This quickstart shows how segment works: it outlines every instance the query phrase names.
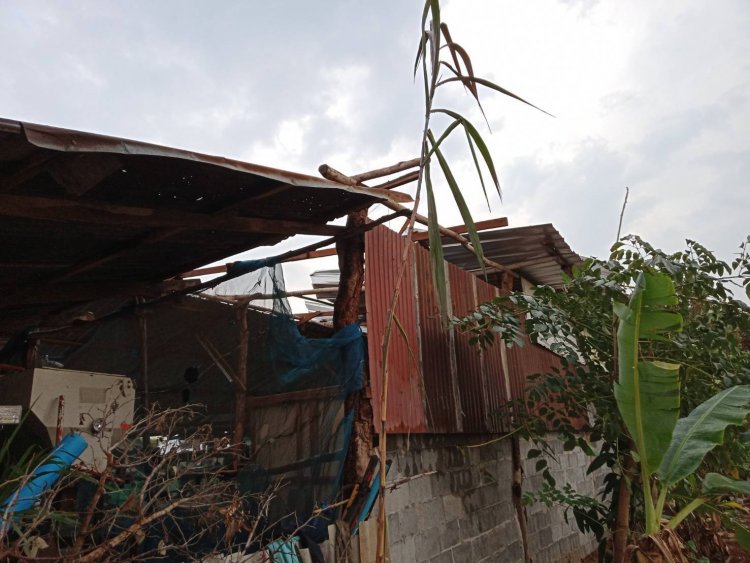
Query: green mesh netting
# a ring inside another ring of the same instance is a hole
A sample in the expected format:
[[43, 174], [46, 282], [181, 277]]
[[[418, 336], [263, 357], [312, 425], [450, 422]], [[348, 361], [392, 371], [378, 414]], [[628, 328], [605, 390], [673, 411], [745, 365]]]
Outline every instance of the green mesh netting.
[[240, 482], [246, 490], [261, 491], [279, 480], [285, 484], [278, 492], [279, 501], [272, 508], [272, 517], [281, 518], [287, 515], [308, 516], [314, 507], [333, 503], [338, 497], [351, 430], [353, 413], [345, 413], [345, 400], [348, 394], [362, 387], [364, 348], [362, 334], [358, 325], [352, 324], [338, 331], [328, 338], [309, 338], [301, 335], [287, 300], [281, 266], [259, 261], [234, 263], [230, 276], [240, 268], [249, 272], [212, 289], [214, 295], [269, 297], [258, 305], [268, 310], [263, 316], [254, 315], [249, 327], [251, 333], [267, 336], [262, 347], [251, 347], [248, 365], [248, 389], [251, 399], [248, 407], [247, 432], [250, 442], [251, 462], [240, 475]]

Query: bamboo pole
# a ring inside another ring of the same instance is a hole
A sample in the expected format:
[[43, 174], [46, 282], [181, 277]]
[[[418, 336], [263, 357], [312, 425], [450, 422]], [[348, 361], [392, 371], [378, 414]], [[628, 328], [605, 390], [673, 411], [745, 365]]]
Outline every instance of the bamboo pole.
[[373, 187], [373, 189], [392, 189], [412, 182], [418, 180], [419, 176], [419, 171], [413, 171], [403, 175]]
[[351, 178], [357, 182], [363, 182], [372, 179], [389, 175], [409, 169], [419, 167], [422, 158], [415, 158], [410, 160], [400, 162], [394, 165], [389, 166], [354, 175]]

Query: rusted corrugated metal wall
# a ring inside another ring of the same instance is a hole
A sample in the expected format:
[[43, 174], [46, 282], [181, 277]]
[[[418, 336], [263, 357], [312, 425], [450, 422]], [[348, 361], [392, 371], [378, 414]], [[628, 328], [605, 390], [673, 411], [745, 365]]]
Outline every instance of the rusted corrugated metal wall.
[[[414, 250], [409, 248], [407, 271], [402, 281], [395, 316], [398, 322], [392, 324], [387, 364], [389, 376], [388, 393], [387, 429], [391, 432], [423, 432], [427, 430], [420, 362], [420, 348], [417, 334], [415, 285], [412, 273], [415, 267]], [[366, 233], [366, 267], [365, 278], [370, 380], [373, 394], [373, 412], [376, 429], [380, 431], [380, 406], [382, 391], [383, 360], [382, 345], [389, 308], [396, 286], [396, 280], [405, 243], [398, 234], [384, 227], [378, 227]]]
[[514, 397], [522, 397], [523, 395], [526, 378], [532, 374], [546, 372], [552, 368], [560, 366], [560, 358], [555, 354], [544, 347], [533, 343], [526, 337], [524, 337], [525, 343], [523, 347], [515, 346], [507, 350], [507, 359], [509, 371], [515, 375], [511, 380], [511, 390]]
[[[455, 432], [476, 433], [508, 431], [508, 426], [501, 408], [509, 397], [522, 397], [527, 369], [538, 361], [547, 365], [534, 371], [545, 371], [550, 364], [548, 356], [537, 357], [536, 347], [530, 345], [516, 351], [509, 377], [504, 368], [504, 347], [498, 343], [480, 352], [477, 346], [469, 344], [469, 337], [444, 327], [441, 322], [431, 276], [428, 251], [415, 244], [409, 252], [409, 261], [397, 309], [397, 317], [410, 346], [405, 344], [401, 329], [394, 325], [388, 359], [389, 374], [387, 428], [391, 432]], [[368, 326], [369, 367], [376, 427], [378, 431], [382, 380], [382, 342], [386, 319], [405, 242], [400, 235], [384, 227], [377, 227], [366, 234], [366, 266], [365, 279]], [[450, 287], [450, 314], [462, 316], [498, 294], [498, 288], [451, 264], [445, 263], [446, 274]], [[523, 350], [531, 350], [533, 358], [526, 362]]]
[[[507, 413], [500, 407], [506, 404], [511, 397], [511, 391], [510, 381], [514, 376], [514, 372], [503, 368], [503, 355], [507, 353], [503, 343], [498, 338], [492, 345], [482, 350], [483, 369], [486, 375], [486, 395], [489, 407], [487, 415], [492, 428], [508, 428]], [[500, 292], [499, 288], [485, 283], [481, 280], [477, 280], [477, 295], [479, 303], [484, 303], [498, 296]], [[493, 377], [492, 374], [502, 373], [503, 377]]]
[[[463, 421], [463, 431], [468, 432], [482, 431], [485, 426], [486, 405], [484, 397], [485, 393], [484, 377], [479, 347], [469, 344], [470, 335], [460, 332], [455, 332], [456, 371], [461, 398]], [[476, 277], [460, 269], [452, 264], [448, 264], [448, 278], [450, 286], [450, 292], [451, 314], [461, 317], [465, 315], [475, 308], [478, 303], [475, 289]], [[498, 373], [497, 377], [502, 377], [503, 373]]]
[[427, 426], [431, 431], [444, 433], [461, 428], [460, 406], [460, 396], [455, 375], [455, 362], [454, 335], [443, 326], [439, 314], [438, 301], [430, 275], [429, 264], [429, 254], [420, 246], [415, 246], [418, 295], [418, 321], [420, 336], [423, 377], [427, 409]]

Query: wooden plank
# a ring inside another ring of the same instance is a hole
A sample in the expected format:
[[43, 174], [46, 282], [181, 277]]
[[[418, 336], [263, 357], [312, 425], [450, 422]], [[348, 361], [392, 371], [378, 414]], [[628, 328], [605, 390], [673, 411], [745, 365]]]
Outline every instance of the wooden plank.
[[334, 247], [304, 253], [286, 260], [286, 262], [298, 261], [301, 260], [312, 259], [337, 255], [337, 249]]
[[283, 403], [315, 400], [320, 399], [329, 399], [336, 396], [341, 392], [340, 388], [336, 386], [319, 388], [270, 395], [254, 396], [247, 396], [247, 406], [253, 408], [261, 408], [276, 405]]
[[363, 182], [372, 179], [389, 175], [412, 168], [418, 167], [421, 161], [421, 158], [415, 158], [407, 161], [402, 161], [390, 166], [365, 172], [351, 176], [356, 182]]
[[342, 231], [344, 227], [299, 221], [233, 216], [228, 217], [163, 209], [136, 207], [60, 199], [9, 195], [0, 195], [0, 215], [12, 217], [63, 222], [79, 222], [104, 225], [118, 224], [136, 227], [155, 228], [178, 228], [183, 230], [198, 231], [212, 230], [226, 232], [292, 234], [306, 234], [332, 236]]
[[[475, 222], [476, 230], [481, 231], [498, 228], [507, 227], [508, 225], [508, 217], [502, 217], [483, 221]], [[422, 231], [420, 232], [414, 232], [413, 237], [414, 242], [428, 239], [428, 231]], [[468, 232], [467, 226], [463, 225], [455, 226], [447, 228], [457, 234], [464, 234]]]
[[398, 177], [378, 185], [374, 186], [373, 185], [373, 189], [380, 189], [389, 190], [418, 180], [419, 176], [419, 171], [414, 171], [407, 174]]
[[[220, 273], [222, 274], [227, 272], [227, 264], [214, 266], [188, 271], [180, 276], [184, 279]], [[337, 252], [336, 248], [329, 248], [307, 252], [291, 258], [284, 262], [290, 262], [331, 256], [335, 256]]]

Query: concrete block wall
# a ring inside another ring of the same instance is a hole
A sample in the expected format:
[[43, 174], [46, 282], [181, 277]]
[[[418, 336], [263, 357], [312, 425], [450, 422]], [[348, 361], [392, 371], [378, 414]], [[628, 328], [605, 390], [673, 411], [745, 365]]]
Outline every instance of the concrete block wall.
[[389, 437], [390, 456], [393, 462], [388, 478], [388, 483], [432, 471], [437, 473], [411, 480], [388, 495], [386, 505], [391, 558], [392, 563], [428, 562], [433, 563], [456, 563], [490, 561], [523, 561], [520, 527], [515, 517], [511, 496], [511, 479], [512, 463], [509, 442], [504, 440], [482, 448], [465, 448], [470, 444], [481, 443], [486, 437], [467, 435], [398, 435]]
[[[412, 479], [388, 494], [386, 507], [391, 563], [429, 562], [434, 563], [501, 562], [523, 561], [523, 547], [521, 533], [512, 499], [512, 462], [510, 441], [505, 439], [480, 448], [465, 447], [491, 440], [493, 436], [412, 434], [388, 436], [389, 456], [393, 463], [387, 479], [390, 483], [432, 471], [436, 473]], [[536, 506], [528, 508], [528, 533], [530, 554], [534, 562], [574, 561], [595, 549], [595, 540], [579, 536], [574, 523], [565, 524], [561, 510]], [[562, 451], [561, 483], [569, 474], [580, 482], [582, 478], [583, 453]], [[533, 463], [526, 469], [527, 475], [536, 477]], [[523, 459], [530, 446], [524, 445], [522, 455]]]
[[[564, 508], [560, 506], [548, 507], [541, 502], [527, 507], [527, 535], [530, 551], [534, 555], [534, 561], [545, 562], [576, 562], [597, 549], [597, 543], [593, 534], [580, 534], [571, 512], [567, 524], [564, 515]], [[595, 497], [603, 483], [603, 469], [588, 476], [586, 472], [591, 460], [580, 448], [565, 452], [562, 441], [552, 435], [548, 435], [547, 440], [555, 454], [556, 459], [547, 459], [550, 472], [560, 487], [568, 483], [579, 493]], [[535, 446], [526, 442], [521, 443], [521, 454], [524, 472], [524, 492], [537, 491], [543, 486], [542, 472], [537, 472], [535, 468], [537, 459], [527, 459], [527, 452]]]

